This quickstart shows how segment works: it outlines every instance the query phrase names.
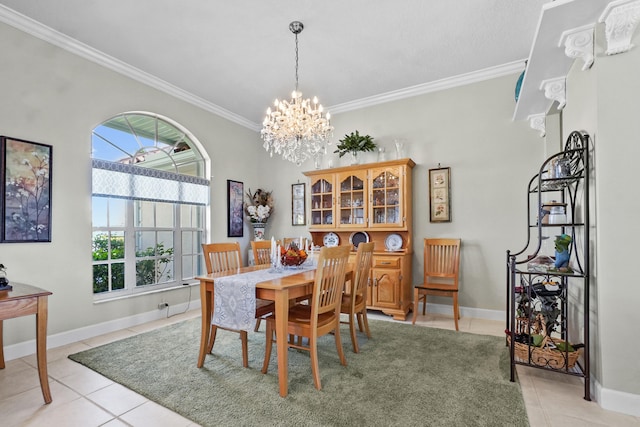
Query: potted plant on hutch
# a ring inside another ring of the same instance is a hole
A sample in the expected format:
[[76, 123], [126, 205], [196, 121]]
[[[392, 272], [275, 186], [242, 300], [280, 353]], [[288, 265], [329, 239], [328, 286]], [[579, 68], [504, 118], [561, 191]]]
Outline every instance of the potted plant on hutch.
[[338, 141], [341, 143], [336, 146], [337, 148], [333, 153], [339, 153], [339, 157], [343, 157], [346, 153], [351, 153], [352, 157], [351, 162], [352, 165], [357, 164], [358, 160], [357, 156], [359, 152], [374, 151], [376, 145], [373, 141], [373, 137], [369, 135], [360, 135], [357, 130], [349, 135], [346, 135]]

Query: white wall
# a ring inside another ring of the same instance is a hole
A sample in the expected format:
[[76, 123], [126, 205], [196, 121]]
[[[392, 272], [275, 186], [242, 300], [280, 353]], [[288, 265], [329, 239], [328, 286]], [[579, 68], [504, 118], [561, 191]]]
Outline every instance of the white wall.
[[[579, 61], [575, 64], [567, 78], [567, 106], [564, 111], [563, 128], [565, 135], [574, 130], [586, 130], [592, 139], [591, 177], [592, 191], [591, 243], [592, 247], [590, 315], [592, 360], [591, 371], [599, 386], [596, 397], [604, 408], [638, 415], [637, 407], [640, 400], [640, 366], [638, 359], [640, 344], [633, 338], [635, 327], [640, 321], [636, 307], [640, 298], [640, 291], [633, 268], [635, 261], [635, 244], [640, 232], [640, 226], [636, 218], [639, 210], [637, 162], [640, 157], [638, 106], [640, 94], [640, 50], [636, 47], [626, 53], [610, 56], [603, 54], [606, 47], [603, 25], [597, 27], [596, 40], [596, 59], [591, 70], [581, 71]], [[633, 41], [637, 47], [640, 40], [637, 30]]]
[[[3, 65], [0, 69], [0, 134], [53, 145], [52, 188], [52, 243], [0, 244], [0, 261], [8, 267], [9, 281], [29, 283], [54, 292], [49, 299], [49, 335], [155, 310], [162, 298], [174, 304], [185, 302], [188, 294], [186, 289], [99, 304], [93, 304], [91, 254], [91, 171], [90, 167], [91, 131], [96, 125], [118, 113], [133, 110], [150, 111], [169, 117], [189, 129], [202, 143], [211, 159], [213, 175], [211, 193], [212, 239], [226, 241], [226, 178], [258, 183], [259, 173], [256, 166], [263, 155], [253, 147], [259, 143], [256, 133], [60, 49], [0, 23], [0, 49]], [[35, 335], [32, 317], [7, 320], [4, 328], [6, 345], [32, 339]], [[192, 293], [192, 299], [199, 300], [197, 288]], [[243, 243], [248, 245], [248, 237]]]
[[[415, 161], [413, 201], [414, 234], [413, 283], [419, 283], [422, 276], [422, 239], [428, 237], [460, 237], [462, 241], [460, 305], [467, 307], [504, 311], [506, 286], [506, 249], [519, 250], [524, 246], [526, 237], [526, 209], [527, 185], [543, 160], [544, 140], [524, 122], [511, 122], [515, 105], [513, 91], [518, 74], [336, 115], [332, 119], [336, 141], [346, 134], [356, 130], [374, 137], [374, 142], [386, 148], [387, 156], [396, 157], [392, 141], [397, 137], [407, 139], [406, 155]], [[428, 203], [428, 169], [439, 166], [451, 168], [452, 223], [430, 223]], [[377, 155], [366, 153], [365, 157], [374, 162]], [[451, 299], [441, 299], [444, 304], [451, 304]]]
[[640, 233], [640, 224], [637, 218], [640, 208], [638, 166], [640, 155], [640, 126], [638, 100], [640, 96], [640, 49], [640, 34], [637, 30], [633, 41], [636, 47], [624, 54], [598, 57], [597, 69], [598, 123], [598, 137], [595, 144], [597, 209], [597, 266], [598, 330], [601, 352], [601, 383], [605, 388], [634, 393], [640, 396], [640, 364], [637, 359], [640, 352], [640, 342], [633, 338], [635, 328], [640, 322], [640, 315], [637, 310], [640, 299], [640, 287], [633, 267], [637, 260], [636, 243]]

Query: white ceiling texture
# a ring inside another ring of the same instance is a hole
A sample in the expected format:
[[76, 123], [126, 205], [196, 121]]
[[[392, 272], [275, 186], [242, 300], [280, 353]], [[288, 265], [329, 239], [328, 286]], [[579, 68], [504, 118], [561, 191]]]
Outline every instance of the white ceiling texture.
[[329, 111], [336, 113], [522, 70], [531, 48], [544, 0], [248, 0], [233, 1], [211, 0], [0, 0], [0, 20], [90, 59], [194, 103], [252, 129], [259, 130], [267, 107], [277, 98], [288, 98], [295, 85], [295, 38], [288, 28], [291, 21], [302, 21], [305, 28], [299, 36], [299, 84], [304, 97], [316, 95]]

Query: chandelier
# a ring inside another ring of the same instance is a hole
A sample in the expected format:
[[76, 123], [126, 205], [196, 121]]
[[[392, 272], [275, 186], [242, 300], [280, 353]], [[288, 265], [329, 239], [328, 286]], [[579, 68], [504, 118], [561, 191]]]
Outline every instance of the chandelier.
[[292, 93], [289, 101], [275, 99], [273, 110], [268, 108], [261, 133], [264, 148], [272, 157], [274, 152], [281, 155], [284, 159], [295, 163], [299, 166], [307, 159], [319, 156], [324, 152], [325, 144], [330, 136], [333, 128], [330, 124], [330, 113], [324, 114], [322, 105], [318, 103], [317, 96], [311, 100], [302, 98], [302, 94], [298, 89], [298, 34], [302, 32], [304, 25], [298, 21], [290, 22], [289, 29], [295, 36], [295, 89]]

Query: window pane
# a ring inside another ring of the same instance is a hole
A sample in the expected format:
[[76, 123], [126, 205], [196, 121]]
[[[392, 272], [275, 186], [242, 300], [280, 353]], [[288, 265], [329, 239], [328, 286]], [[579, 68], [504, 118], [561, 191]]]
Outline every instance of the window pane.
[[122, 199], [110, 198], [109, 201], [109, 210], [108, 219], [110, 227], [125, 227], [126, 221], [126, 200]]
[[155, 248], [156, 244], [154, 231], [136, 231], [135, 234], [135, 239], [136, 257], [142, 257], [151, 256], [155, 255]]
[[108, 233], [104, 232], [93, 232], [92, 251], [93, 261], [102, 261], [108, 259], [109, 249], [109, 240]]
[[182, 259], [182, 279], [189, 279], [194, 277], [194, 258], [196, 257], [190, 256], [183, 256]]
[[193, 227], [192, 222], [192, 205], [181, 204], [179, 208], [180, 208], [180, 227], [186, 228], [187, 227]]
[[173, 260], [170, 258], [163, 257], [158, 260], [156, 265], [157, 271], [157, 283], [162, 283], [171, 281], [174, 279], [174, 275]]
[[155, 202], [141, 201], [135, 201], [135, 212], [134, 225], [137, 227], [155, 227], [154, 210]]
[[155, 283], [155, 259], [148, 259], [144, 260], [136, 261], [136, 286], [140, 286], [149, 285]]
[[186, 255], [192, 254], [194, 253], [193, 238], [193, 232], [188, 231], [184, 231], [183, 233], [182, 231], [182, 253]]
[[111, 236], [111, 259], [124, 259], [125, 255], [125, 232], [121, 231], [110, 232]]
[[156, 205], [156, 222], [155, 226], [161, 228], [174, 228], [174, 203], [162, 203], [158, 202]]
[[92, 197], [92, 221], [93, 227], [107, 227], [108, 223], [108, 218], [107, 220], [108, 212], [108, 199], [101, 197]]
[[93, 292], [98, 293], [105, 292], [109, 290], [108, 286], [109, 282], [108, 273], [108, 264], [102, 264], [98, 265], [93, 265]]
[[112, 277], [112, 290], [119, 290], [125, 288], [125, 263], [115, 263], [111, 265]]
[[157, 239], [156, 256], [167, 256], [173, 254], [173, 231], [161, 231], [157, 233]]

